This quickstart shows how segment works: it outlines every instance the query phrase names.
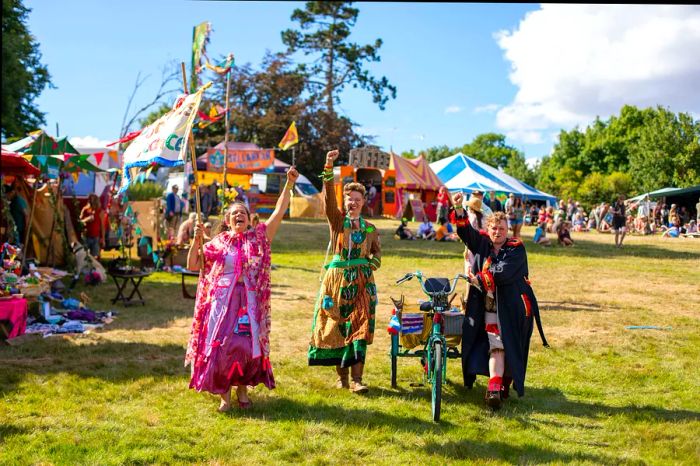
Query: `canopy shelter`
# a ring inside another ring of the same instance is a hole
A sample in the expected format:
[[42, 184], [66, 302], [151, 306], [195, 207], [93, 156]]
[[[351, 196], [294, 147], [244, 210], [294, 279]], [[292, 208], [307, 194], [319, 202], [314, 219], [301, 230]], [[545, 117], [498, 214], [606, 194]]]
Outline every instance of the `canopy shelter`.
[[640, 201], [646, 198], [653, 199], [671, 195], [680, 190], [679, 188], [666, 187], [668, 188], [663, 188], [653, 191], [642, 194], [632, 198], [629, 198], [626, 202], [628, 203]]
[[36, 176], [39, 175], [40, 171], [20, 154], [2, 149], [1, 161], [0, 165], [3, 176], [9, 175], [16, 176], [27, 176], [32, 175]]
[[476, 190], [501, 192], [521, 196], [527, 200], [547, 201], [551, 203], [556, 203], [556, 197], [541, 191], [489, 165], [460, 153], [458, 153], [450, 157], [431, 163], [430, 166], [450, 191], [456, 191], [470, 193]]

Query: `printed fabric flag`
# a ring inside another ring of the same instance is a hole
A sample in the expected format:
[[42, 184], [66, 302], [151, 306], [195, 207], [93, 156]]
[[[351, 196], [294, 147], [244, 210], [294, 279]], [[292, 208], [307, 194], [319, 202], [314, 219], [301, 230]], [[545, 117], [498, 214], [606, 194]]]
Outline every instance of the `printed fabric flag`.
[[292, 123], [286, 132], [284, 136], [278, 145], [282, 150], [286, 150], [290, 147], [298, 143], [299, 142], [298, 135], [296, 127], [295, 122]]
[[201, 88], [195, 93], [178, 97], [172, 110], [142, 130], [138, 137], [134, 139], [123, 154], [123, 171], [122, 184], [118, 193], [123, 193], [127, 188], [140, 167], [145, 167], [154, 164], [170, 167], [184, 165], [186, 150], [192, 126], [200, 104], [203, 91], [208, 85]]
[[201, 23], [193, 28], [192, 62], [192, 66], [191, 70], [192, 74], [192, 79], [190, 85], [191, 91], [193, 94], [199, 84], [198, 81], [198, 75], [201, 71], [203, 67], [201, 61], [203, 56], [206, 57], [206, 46], [209, 41], [209, 35], [211, 31], [211, 24], [206, 21]]

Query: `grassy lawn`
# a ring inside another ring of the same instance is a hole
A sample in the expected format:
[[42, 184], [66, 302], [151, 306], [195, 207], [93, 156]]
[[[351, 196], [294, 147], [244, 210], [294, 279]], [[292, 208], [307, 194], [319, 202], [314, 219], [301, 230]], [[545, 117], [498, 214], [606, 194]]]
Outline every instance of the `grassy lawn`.
[[[327, 226], [319, 220], [285, 222], [273, 246], [273, 301], [272, 361], [278, 388], [270, 391], [261, 386], [252, 391], [253, 409], [217, 414], [218, 398], [188, 389], [189, 371], [182, 366], [194, 302], [181, 297], [179, 274], [155, 273], [141, 287], [148, 305], [125, 308], [110, 305], [115, 292], [113, 282], [87, 290], [97, 310], [118, 309], [118, 320], [95, 333], [31, 340], [19, 346], [0, 346], [0, 464], [438, 464], [457, 463], [698, 464], [700, 460], [700, 370], [696, 360], [700, 346], [700, 240], [627, 237], [623, 250], [614, 249], [611, 234], [574, 233], [574, 248], [541, 248], [532, 243], [533, 228], [524, 228], [531, 276], [551, 349], [542, 348], [536, 330], [533, 335], [525, 398], [510, 398], [499, 412], [493, 413], [482, 403], [486, 379], [480, 376], [473, 391], [464, 388], [458, 360], [449, 360], [441, 424], [431, 422], [429, 386], [410, 386], [422, 379], [418, 359], [399, 359], [399, 389], [390, 388], [389, 338], [385, 329], [391, 310], [390, 297], [420, 298], [416, 282], [396, 287], [393, 282], [407, 271], [452, 276], [463, 269], [462, 245], [392, 239], [396, 221], [379, 220], [383, 247], [383, 266], [376, 276], [380, 301], [375, 342], [369, 349], [365, 379], [371, 388], [367, 397], [333, 389], [335, 374], [333, 368], [308, 368], [305, 358], [320, 270], [327, 242]], [[671, 326], [665, 330], [629, 330], [629, 325]]]

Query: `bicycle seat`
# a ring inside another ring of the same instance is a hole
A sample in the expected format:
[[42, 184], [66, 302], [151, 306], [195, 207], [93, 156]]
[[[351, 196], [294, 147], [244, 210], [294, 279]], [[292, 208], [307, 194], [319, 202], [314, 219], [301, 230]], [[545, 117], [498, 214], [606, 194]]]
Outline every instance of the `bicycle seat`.
[[428, 278], [424, 283], [425, 289], [430, 293], [438, 293], [442, 292], [445, 293], [449, 292], [451, 287], [450, 284], [449, 279], [445, 278]]

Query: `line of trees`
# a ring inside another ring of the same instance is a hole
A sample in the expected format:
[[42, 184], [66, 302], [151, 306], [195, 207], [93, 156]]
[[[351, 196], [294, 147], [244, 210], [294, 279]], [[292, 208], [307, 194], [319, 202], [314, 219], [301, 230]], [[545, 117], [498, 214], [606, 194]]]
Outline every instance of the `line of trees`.
[[[626, 104], [619, 113], [606, 120], [597, 119], [583, 131], [577, 127], [569, 131], [562, 130], [551, 154], [542, 158], [534, 167], [529, 167], [522, 152], [506, 143], [506, 136], [495, 133], [480, 134], [471, 142], [458, 147], [436, 146], [420, 152], [431, 162], [462, 152], [495, 167], [537, 188], [561, 198], [570, 198], [578, 200], [589, 207], [602, 201], [609, 201], [619, 194], [635, 195], [665, 187], [686, 187], [700, 184], [700, 122], [687, 113], [674, 113], [662, 107], [640, 109]], [[407, 157], [418, 156], [412, 149], [402, 154]]]

